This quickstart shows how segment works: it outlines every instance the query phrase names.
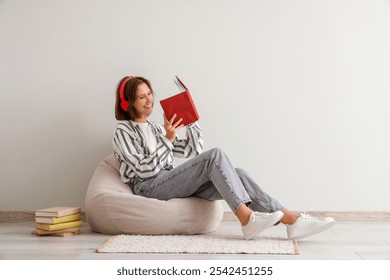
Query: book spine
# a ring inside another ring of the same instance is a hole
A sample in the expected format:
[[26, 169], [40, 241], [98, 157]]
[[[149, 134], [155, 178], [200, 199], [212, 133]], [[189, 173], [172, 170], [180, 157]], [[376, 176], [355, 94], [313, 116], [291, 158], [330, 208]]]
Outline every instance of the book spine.
[[35, 211], [35, 216], [50, 217], [60, 217], [69, 215], [74, 214], [80, 213], [81, 210], [80, 207], [73, 208], [59, 209], [58, 208], [60, 207], [53, 207], [55, 208], [50, 208], [38, 210]]
[[77, 228], [82, 226], [82, 221], [80, 220], [81, 221], [76, 221], [63, 223], [55, 224], [48, 224], [36, 223], [36, 228], [50, 231], [63, 229], [70, 228]]
[[49, 218], [51, 217], [36, 217], [36, 222], [38, 223], [55, 224], [67, 222], [81, 220], [81, 215], [79, 214], [73, 214], [68, 216]]
[[80, 230], [77, 228], [68, 228], [70, 229], [56, 230], [50, 231], [39, 229], [35, 229], [30, 233], [35, 234], [40, 236], [49, 235], [54, 235], [71, 234], [80, 234]]

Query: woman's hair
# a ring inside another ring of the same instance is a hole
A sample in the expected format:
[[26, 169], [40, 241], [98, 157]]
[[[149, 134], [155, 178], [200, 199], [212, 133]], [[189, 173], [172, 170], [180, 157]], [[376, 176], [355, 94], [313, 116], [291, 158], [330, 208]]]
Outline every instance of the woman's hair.
[[[117, 86], [116, 93], [115, 116], [117, 120], [132, 120], [137, 117], [137, 113], [135, 110], [133, 105], [135, 101], [137, 87], [142, 83], [146, 83], [153, 95], [153, 92], [150, 81], [142, 77], [137, 76], [133, 77], [126, 76], [120, 80]], [[123, 101], [121, 98], [120, 89], [123, 82], [128, 79], [124, 86], [123, 91], [123, 96], [124, 100], [128, 102], [128, 106], [127, 111], [122, 108], [121, 104]]]

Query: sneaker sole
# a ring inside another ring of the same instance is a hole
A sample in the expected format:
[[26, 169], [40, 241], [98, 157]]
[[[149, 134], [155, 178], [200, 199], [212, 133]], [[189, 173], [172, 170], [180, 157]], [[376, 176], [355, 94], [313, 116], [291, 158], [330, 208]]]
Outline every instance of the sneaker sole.
[[284, 213], [280, 211], [278, 211], [278, 213], [272, 221], [271, 221], [262, 228], [261, 228], [254, 232], [251, 232], [251, 234], [249, 236], [244, 234], [244, 238], [247, 240], [248, 240], [252, 239], [263, 231], [267, 229], [278, 222], [284, 215]]
[[326, 224], [325, 224], [322, 226], [311, 231], [307, 232], [304, 234], [293, 237], [290, 237], [287, 239], [292, 240], [297, 240], [302, 239], [315, 234], [319, 233], [328, 229], [334, 225], [335, 221], [334, 220], [330, 222]]

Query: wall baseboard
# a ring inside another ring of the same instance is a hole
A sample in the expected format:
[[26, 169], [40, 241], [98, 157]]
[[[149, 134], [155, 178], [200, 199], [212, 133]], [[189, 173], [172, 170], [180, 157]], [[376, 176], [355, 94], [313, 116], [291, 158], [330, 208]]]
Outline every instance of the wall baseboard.
[[[312, 216], [323, 217], [329, 216], [334, 218], [337, 222], [390, 222], [390, 211], [311, 211], [305, 213], [312, 215]], [[10, 223], [19, 222], [34, 221], [35, 217], [35, 211], [12, 211], [0, 210], [0, 223]], [[235, 216], [232, 212], [224, 212], [223, 221], [228, 222], [239, 222]], [[81, 212], [82, 218], [85, 222], [85, 212]], [[300, 214], [300, 211], [293, 211]]]
[[[18, 222], [35, 221], [35, 211], [12, 211], [0, 210], [0, 223], [14, 223]], [[85, 218], [85, 212], [81, 212], [81, 216], [83, 221], [87, 220]]]

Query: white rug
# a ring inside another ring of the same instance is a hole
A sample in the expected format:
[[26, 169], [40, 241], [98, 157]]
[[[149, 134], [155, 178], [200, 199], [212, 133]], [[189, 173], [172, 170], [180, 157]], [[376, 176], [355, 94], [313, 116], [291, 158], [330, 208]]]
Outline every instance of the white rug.
[[97, 248], [97, 252], [102, 253], [134, 253], [175, 254], [264, 254], [291, 255], [298, 254], [298, 249], [297, 242], [280, 238], [269, 236], [260, 236], [252, 240], [245, 240], [242, 236], [226, 235], [212, 235], [156, 235], [152, 236], [146, 235], [116, 235], [111, 237], [107, 241]]

